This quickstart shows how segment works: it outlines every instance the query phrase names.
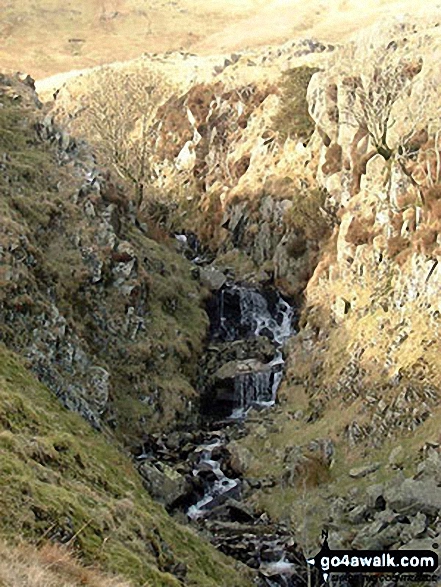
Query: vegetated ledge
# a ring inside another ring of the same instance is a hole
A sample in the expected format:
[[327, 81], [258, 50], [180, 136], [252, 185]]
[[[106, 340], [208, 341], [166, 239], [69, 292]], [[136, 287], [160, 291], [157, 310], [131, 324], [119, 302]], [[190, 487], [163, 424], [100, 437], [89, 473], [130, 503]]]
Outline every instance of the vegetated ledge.
[[178, 524], [168, 516], [163, 508], [152, 500], [142, 487], [141, 480], [130, 461], [113, 442], [94, 430], [79, 416], [63, 408], [55, 397], [26, 370], [19, 359], [0, 344], [0, 511], [0, 536], [8, 541], [16, 542], [24, 539], [28, 542], [43, 544], [48, 542], [69, 543], [85, 563], [98, 565], [103, 571], [116, 573], [138, 585], [154, 587], [188, 585], [208, 587], [222, 586], [241, 587], [251, 586], [251, 581], [246, 570], [208, 545], [190, 529]]

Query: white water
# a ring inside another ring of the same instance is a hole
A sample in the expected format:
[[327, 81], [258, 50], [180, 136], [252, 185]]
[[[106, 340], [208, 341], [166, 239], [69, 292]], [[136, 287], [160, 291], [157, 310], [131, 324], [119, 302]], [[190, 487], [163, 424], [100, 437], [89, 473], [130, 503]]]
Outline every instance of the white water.
[[[220, 319], [219, 328], [221, 334], [228, 340], [264, 336], [272, 340], [276, 353], [274, 359], [266, 365], [264, 370], [236, 376], [235, 391], [237, 399], [237, 406], [230, 415], [230, 419], [244, 419], [251, 406], [270, 407], [275, 404], [278, 390], [283, 377], [283, 369], [284, 361], [282, 351], [283, 345], [292, 334], [292, 322], [294, 310], [283, 298], [279, 297], [275, 300], [274, 308], [270, 308], [266, 298], [258, 291], [249, 287], [235, 285], [223, 290], [220, 295], [219, 310]], [[234, 304], [234, 298], [238, 298], [239, 303], [234, 312], [240, 316], [231, 317], [227, 315], [228, 309], [225, 302], [225, 293], [230, 296], [230, 304]], [[274, 369], [280, 366], [280, 370]]]
[[210, 471], [215, 475], [216, 479], [209, 487], [203, 498], [193, 505], [187, 510], [187, 514], [190, 519], [195, 520], [205, 516], [208, 510], [223, 502], [223, 498], [225, 498], [241, 485], [239, 479], [230, 479], [222, 472], [219, 462], [211, 458], [214, 449], [222, 445], [221, 440], [214, 441], [216, 442], [200, 446], [196, 452], [200, 453], [200, 458], [193, 471], [193, 475], [196, 476], [202, 471]]

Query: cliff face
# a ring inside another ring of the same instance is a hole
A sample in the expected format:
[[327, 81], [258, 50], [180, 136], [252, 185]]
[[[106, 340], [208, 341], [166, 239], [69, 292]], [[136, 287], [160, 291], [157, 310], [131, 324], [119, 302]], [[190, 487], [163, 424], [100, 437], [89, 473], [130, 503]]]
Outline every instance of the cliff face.
[[385, 437], [415, 429], [434, 413], [439, 400], [439, 292], [441, 276], [439, 265], [440, 224], [438, 199], [440, 195], [440, 152], [439, 99], [436, 88], [440, 78], [439, 61], [441, 42], [438, 27], [416, 22], [411, 25], [402, 24], [386, 30], [376, 29], [345, 49], [339, 59], [325, 71], [315, 74], [308, 89], [309, 108], [315, 121], [319, 154], [318, 179], [339, 206], [339, 225], [334, 231], [329, 248], [321, 260], [305, 291], [305, 331], [298, 337], [315, 341], [312, 365], [315, 383], [333, 389], [347, 406], [357, 403], [361, 431], [353, 441], [380, 444]]

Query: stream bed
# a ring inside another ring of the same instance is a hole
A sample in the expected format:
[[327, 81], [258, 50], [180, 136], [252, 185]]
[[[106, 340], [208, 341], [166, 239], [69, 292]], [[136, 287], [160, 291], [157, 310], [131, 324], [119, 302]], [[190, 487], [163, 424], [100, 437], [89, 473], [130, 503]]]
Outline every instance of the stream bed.
[[[165, 504], [170, 513], [178, 511], [185, 513], [189, 522], [209, 535], [212, 545], [256, 571], [256, 587], [299, 587], [307, 583], [308, 566], [295, 541], [291, 529], [282, 524], [273, 522], [265, 512], [260, 512], [247, 505], [247, 500], [254, 491], [262, 486], [260, 481], [245, 478], [243, 472], [235, 466], [228, 446], [231, 440], [237, 440], [247, 434], [246, 422], [251, 410], [269, 410], [277, 401], [277, 393], [283, 377], [284, 363], [284, 344], [295, 332], [296, 309], [274, 288], [229, 281], [218, 271], [214, 269], [222, 285], [213, 289], [207, 308], [210, 321], [210, 331], [204, 355], [201, 359], [198, 386], [200, 397], [200, 428], [194, 431], [151, 436], [137, 455], [140, 472], [150, 493]], [[202, 250], [193, 244], [189, 247], [189, 234], [175, 236], [185, 246], [184, 253], [194, 262], [196, 275], [205, 264]]]
[[[274, 288], [259, 289], [251, 285], [234, 283], [224, 285], [212, 298], [208, 306], [210, 321], [210, 344], [207, 349], [207, 360], [203, 365], [204, 377], [201, 384], [202, 413], [225, 425], [240, 426], [251, 409], [268, 409], [276, 403], [278, 389], [282, 380], [284, 364], [283, 345], [294, 333], [295, 309]], [[278, 586], [293, 587], [304, 583], [305, 564], [288, 529], [272, 523], [265, 514], [261, 515], [251, 511], [241, 503], [245, 481], [228, 468], [228, 434], [222, 429], [193, 452], [193, 478], [202, 478], [203, 495], [186, 510], [187, 515], [193, 522], [201, 524], [213, 534], [213, 543], [221, 550], [258, 571], [260, 585], [272, 587]]]

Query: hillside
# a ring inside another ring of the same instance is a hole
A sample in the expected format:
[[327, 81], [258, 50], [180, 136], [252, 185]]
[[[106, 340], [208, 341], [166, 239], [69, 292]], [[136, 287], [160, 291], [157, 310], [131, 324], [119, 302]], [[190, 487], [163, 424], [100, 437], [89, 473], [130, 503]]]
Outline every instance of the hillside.
[[[213, 586], [221, 584], [232, 586], [251, 585], [243, 572], [236, 571], [227, 560], [197, 537], [194, 532], [173, 522], [162, 507], [154, 503], [142, 486], [141, 479], [127, 458], [114, 442], [93, 431], [82, 418], [63, 409], [52, 394], [27, 373], [20, 361], [2, 347], [0, 354], [0, 416], [2, 429], [0, 433], [1, 454], [0, 501], [2, 512], [0, 527], [2, 537], [13, 541], [19, 538], [40, 545], [50, 540], [67, 545], [86, 563], [117, 574], [134, 585], [177, 586], [185, 576], [185, 584]], [[14, 573], [8, 581], [8, 568], [2, 568], [3, 561], [0, 565], [0, 579], [7, 581], [6, 585], [16, 585]], [[72, 570], [66, 569], [67, 576], [74, 580], [74, 564]], [[86, 580], [80, 584], [94, 584], [93, 574], [88, 581], [85, 571]]]
[[[239, 570], [189, 529], [179, 525], [148, 495], [127, 451], [115, 436], [122, 438], [126, 445], [139, 433], [136, 422], [144, 428], [150, 417], [149, 427], [176, 425], [177, 411], [185, 418], [186, 399], [196, 395], [184, 373], [191, 371], [190, 359], [205, 331], [205, 315], [198, 305], [199, 291], [191, 278], [188, 263], [166, 243], [160, 244], [145, 237], [139, 227], [129, 242], [120, 237], [131, 226], [123, 194], [109, 202], [109, 193], [84, 192], [85, 171], [93, 161], [90, 151], [49, 125], [30, 85], [2, 76], [0, 85], [2, 170], [1, 275], [0, 422], [0, 510], [1, 551], [0, 578], [2, 585], [17, 585], [17, 580], [36, 581], [39, 573], [54, 584], [121, 585], [169, 586], [182, 585], [251, 585], [244, 570]], [[135, 309], [138, 296], [145, 302], [152, 295], [147, 328], [138, 336], [142, 319]], [[160, 398], [164, 390], [155, 375], [155, 360], [173, 396]], [[142, 401], [141, 386], [150, 383], [156, 391], [151, 402]], [[180, 354], [187, 368], [178, 368], [173, 380], [173, 364]], [[26, 547], [27, 542], [44, 548], [40, 553]], [[135, 269], [135, 250], [143, 257]], [[141, 262], [149, 265], [141, 279]], [[186, 318], [180, 326], [178, 316], [182, 310]], [[120, 578], [112, 580], [107, 574], [116, 572]], [[158, 401], [164, 401], [162, 408], [151, 408]], [[8, 350], [5, 345], [21, 354], [21, 358]], [[142, 281], [132, 280], [136, 272]], [[52, 543], [66, 545], [57, 549]]]
[[344, 42], [354, 33], [387, 16], [414, 13], [415, 5], [408, 0], [381, 1], [335, 0], [325, 3], [319, 0], [306, 4], [298, 0], [230, 0], [219, 3], [213, 0], [201, 3], [190, 0], [163, 1], [123, 0], [83, 0], [74, 3], [57, 0], [45, 0], [37, 4], [29, 0], [4, 0], [2, 8], [2, 17], [0, 25], [0, 61], [3, 69], [28, 73], [37, 79], [57, 74], [139, 57], [144, 53], [163, 53], [182, 49], [194, 53], [208, 55], [259, 47], [272, 43], [281, 43], [293, 38], [318, 38], [322, 41], [334, 43]]
[[[0, 279], [0, 368], [4, 371], [0, 410], [4, 453], [2, 549], [24, 574], [22, 549], [30, 548], [37, 566], [66, 542], [75, 573], [96, 573], [96, 581], [132, 581], [133, 585], [319, 586], [304, 560], [319, 549], [322, 530], [328, 529], [331, 548], [439, 550], [441, 542], [441, 382], [440, 378], [441, 196], [441, 8], [434, 2], [416, 10], [404, 1], [390, 2], [338, 2], [332, 12], [321, 2], [234, 3], [235, 19], [221, 18], [233, 6], [207, 6], [195, 15], [183, 0], [156, 8], [171, 32], [157, 43], [180, 43], [187, 16], [202, 32], [189, 48], [163, 52], [166, 46], [139, 54], [135, 14], [138, 3], [115, 3], [111, 34], [127, 37], [126, 25], [133, 29], [133, 47], [114, 51], [109, 66], [96, 65], [94, 49], [105, 60], [108, 29], [103, 29], [86, 61], [79, 52], [61, 75], [36, 82], [24, 75], [0, 77], [1, 258]], [[54, 45], [54, 72], [63, 71], [66, 56]], [[55, 21], [66, 27], [65, 13], [53, 7]], [[81, 25], [85, 27], [96, 6], [90, 3]], [[352, 577], [347, 585], [367, 584], [362, 577]], [[37, 17], [29, 11], [29, 35]]]

